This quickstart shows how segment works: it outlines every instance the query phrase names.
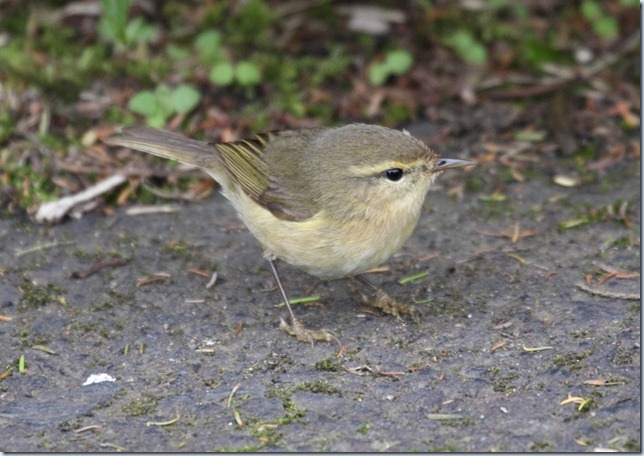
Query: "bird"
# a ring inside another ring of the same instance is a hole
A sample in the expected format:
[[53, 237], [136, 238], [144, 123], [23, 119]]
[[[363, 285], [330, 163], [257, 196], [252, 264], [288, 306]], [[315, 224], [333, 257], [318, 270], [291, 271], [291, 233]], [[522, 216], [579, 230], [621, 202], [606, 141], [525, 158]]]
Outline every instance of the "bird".
[[[323, 280], [356, 276], [383, 263], [403, 246], [416, 227], [427, 192], [434, 179], [445, 170], [473, 165], [471, 160], [441, 158], [424, 143], [407, 132], [376, 125], [353, 123], [344, 126], [324, 127], [261, 133], [247, 139], [215, 144], [189, 138], [179, 133], [145, 126], [129, 127], [105, 140], [106, 144], [126, 147], [199, 167], [220, 184], [222, 193], [260, 244], [288, 310], [290, 323], [281, 319], [280, 328], [301, 341], [332, 340], [334, 336], [326, 329], [310, 330], [295, 316], [275, 262], [279, 259]], [[415, 313], [415, 308], [396, 302], [379, 290], [375, 306], [390, 314]]]

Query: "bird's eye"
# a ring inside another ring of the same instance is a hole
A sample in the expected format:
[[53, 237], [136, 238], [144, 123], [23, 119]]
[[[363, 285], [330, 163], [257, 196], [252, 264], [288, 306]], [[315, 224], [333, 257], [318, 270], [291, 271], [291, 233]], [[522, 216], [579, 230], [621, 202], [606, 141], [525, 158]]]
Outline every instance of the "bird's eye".
[[402, 169], [398, 168], [391, 168], [384, 171], [384, 177], [391, 181], [395, 182], [398, 181], [403, 177], [404, 173]]

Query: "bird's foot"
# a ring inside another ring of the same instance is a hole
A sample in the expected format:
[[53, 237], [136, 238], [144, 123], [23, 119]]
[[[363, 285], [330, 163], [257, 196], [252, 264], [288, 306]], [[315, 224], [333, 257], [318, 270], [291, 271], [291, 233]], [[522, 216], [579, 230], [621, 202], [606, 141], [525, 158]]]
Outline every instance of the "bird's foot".
[[306, 328], [302, 322], [298, 319], [293, 317], [291, 319], [291, 323], [287, 323], [285, 320], [280, 318], [280, 322], [279, 329], [295, 337], [300, 341], [308, 343], [312, 343], [315, 341], [324, 341], [329, 342], [337, 339], [330, 331], [323, 329], [314, 330]]

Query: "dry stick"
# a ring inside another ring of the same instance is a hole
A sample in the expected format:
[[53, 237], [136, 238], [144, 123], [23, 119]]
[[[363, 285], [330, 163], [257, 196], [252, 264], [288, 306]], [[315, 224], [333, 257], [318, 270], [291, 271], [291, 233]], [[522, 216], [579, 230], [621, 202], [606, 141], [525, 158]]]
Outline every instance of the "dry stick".
[[593, 264], [601, 269], [606, 272], [613, 274], [619, 278], [634, 278], [640, 276], [640, 272], [631, 272], [633, 273], [626, 272], [622, 272], [602, 263], [597, 261], [593, 261]]
[[126, 258], [116, 258], [110, 259], [97, 261], [92, 264], [89, 268], [83, 271], [73, 271], [69, 276], [69, 278], [76, 279], [83, 279], [92, 275], [101, 270], [105, 268], [112, 267], [118, 267], [127, 264], [130, 260]]
[[35, 216], [35, 220], [40, 223], [51, 223], [59, 221], [68, 212], [76, 206], [91, 200], [96, 197], [124, 183], [127, 179], [123, 174], [117, 173], [91, 187], [88, 188], [74, 195], [62, 198], [58, 200], [42, 204], [39, 208]]
[[619, 299], [628, 300], [640, 300], [640, 293], [616, 293], [594, 289], [581, 282], [579, 282], [576, 284], [578, 288], [591, 294], [603, 297]]

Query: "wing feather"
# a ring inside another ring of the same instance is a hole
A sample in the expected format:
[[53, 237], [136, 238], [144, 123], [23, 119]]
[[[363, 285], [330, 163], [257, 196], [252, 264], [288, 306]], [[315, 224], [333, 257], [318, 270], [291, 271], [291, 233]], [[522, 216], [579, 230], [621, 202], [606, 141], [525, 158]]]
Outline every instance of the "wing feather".
[[[307, 198], [307, 192], [302, 190], [302, 182], [293, 182], [298, 176], [287, 176], [280, 172], [279, 164], [267, 162], [279, 151], [278, 160], [288, 159], [288, 153], [297, 154], [300, 147], [307, 147], [299, 142], [296, 147], [281, 133], [268, 133], [257, 135], [252, 138], [227, 143], [213, 144], [191, 139], [177, 133], [146, 127], [130, 127], [123, 130], [121, 135], [110, 137], [104, 141], [109, 144], [128, 147], [162, 157], [198, 166], [221, 182], [236, 185], [255, 202], [268, 210], [277, 218], [290, 221], [303, 221], [314, 215], [316, 211]], [[271, 147], [272, 151], [267, 158], [267, 150]], [[231, 179], [222, 179], [223, 173]]]
[[269, 187], [270, 182], [267, 165], [264, 161], [260, 147], [261, 143], [251, 140], [240, 140], [240, 141], [218, 144], [216, 146], [223, 163], [229, 173], [241, 187], [247, 195], [251, 197], [253, 200], [258, 201], [263, 192]]
[[289, 179], [285, 178], [279, 179], [276, 172], [271, 173], [270, 165], [267, 161], [266, 150], [272, 146], [278, 147], [274, 143], [282, 140], [279, 133], [259, 134], [253, 138], [216, 145], [223, 164], [230, 176], [250, 198], [273, 214], [277, 218], [289, 221], [303, 221], [313, 216], [315, 212], [310, 205], [306, 203], [306, 199], [296, 185]]

